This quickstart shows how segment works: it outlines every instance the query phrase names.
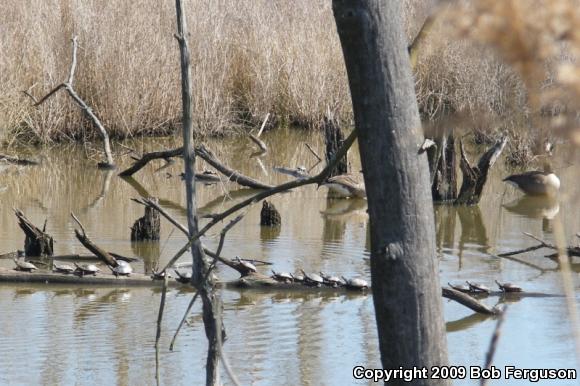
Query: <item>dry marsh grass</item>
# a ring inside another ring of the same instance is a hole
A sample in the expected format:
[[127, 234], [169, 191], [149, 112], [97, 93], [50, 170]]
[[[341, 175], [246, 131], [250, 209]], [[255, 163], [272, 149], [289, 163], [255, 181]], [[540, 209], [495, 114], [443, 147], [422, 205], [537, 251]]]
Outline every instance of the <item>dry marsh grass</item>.
[[[105, 2], [101, 0], [74, 0], [24, 1], [8, 0], [0, 19], [0, 137], [9, 142], [17, 139], [44, 143], [54, 141], [91, 139], [96, 133], [67, 95], [58, 95], [36, 109], [21, 90], [28, 90], [38, 98], [66, 78], [69, 66], [72, 34], [78, 35], [80, 49], [74, 87], [98, 115], [113, 137], [172, 133], [180, 124], [179, 66], [176, 44], [172, 36], [175, 30], [173, 3], [147, 0]], [[351, 103], [340, 44], [336, 32], [330, 0], [259, 0], [247, 1], [225, 0], [192, 0], [187, 3], [194, 98], [194, 122], [197, 133], [211, 135], [227, 133], [258, 124], [269, 111], [275, 123], [317, 127], [329, 107], [341, 122], [352, 123]], [[487, 14], [480, 5], [493, 2], [473, 1], [474, 6], [461, 9], [462, 15], [454, 30], [443, 17], [430, 34], [420, 52], [415, 70], [419, 105], [423, 118], [438, 120], [457, 113], [474, 117], [485, 114], [490, 127], [521, 127], [533, 112], [526, 89], [527, 78], [506, 64], [501, 50], [489, 44], [473, 45], [476, 35], [490, 36], [473, 10]], [[415, 35], [427, 10], [420, 8], [429, 1], [405, 0], [407, 39]], [[552, 80], [580, 77], [575, 69], [558, 70]]]

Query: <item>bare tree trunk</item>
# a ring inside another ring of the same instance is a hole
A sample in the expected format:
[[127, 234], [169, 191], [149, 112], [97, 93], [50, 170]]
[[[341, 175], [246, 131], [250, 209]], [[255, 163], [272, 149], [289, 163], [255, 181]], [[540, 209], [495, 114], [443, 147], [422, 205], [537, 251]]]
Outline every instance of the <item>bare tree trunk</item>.
[[[384, 0], [333, 0], [333, 8], [347, 68], [367, 193], [370, 219], [372, 288], [383, 368], [391, 369], [447, 365], [447, 347], [442, 315], [433, 212], [426, 155], [419, 153], [423, 138], [410, 67], [400, 22], [401, 14], [400, 2]], [[449, 385], [449, 380], [416, 379], [411, 382], [398, 379], [388, 383], [394, 385]]]
[[[199, 230], [196, 212], [195, 171], [195, 155], [193, 141], [190, 72], [189, 54], [187, 42], [187, 25], [181, 0], [176, 0], [176, 12], [178, 32], [176, 36], [180, 49], [180, 60], [182, 80], [182, 100], [183, 118], [182, 122], [183, 142], [183, 153], [185, 168], [185, 177], [188, 227], [190, 237], [197, 234]], [[208, 345], [208, 352], [206, 364], [206, 385], [211, 386], [219, 384], [219, 353], [217, 349], [217, 332], [222, 330], [217, 325], [217, 321], [215, 315], [216, 307], [220, 307], [220, 303], [214, 291], [210, 276], [206, 274], [208, 267], [201, 243], [198, 238], [191, 244], [192, 262], [192, 283], [199, 291], [203, 304], [203, 317]]]

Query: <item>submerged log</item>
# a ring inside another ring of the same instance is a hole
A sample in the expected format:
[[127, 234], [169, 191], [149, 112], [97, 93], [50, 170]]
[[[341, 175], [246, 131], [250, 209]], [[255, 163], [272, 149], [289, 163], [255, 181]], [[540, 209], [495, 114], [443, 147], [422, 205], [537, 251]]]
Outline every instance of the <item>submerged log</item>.
[[16, 217], [17, 216], [19, 225], [25, 234], [25, 240], [24, 249], [26, 256], [53, 256], [53, 239], [49, 234], [45, 233], [46, 221], [44, 225], [44, 229], [40, 229], [30, 222], [19, 209], [14, 209]]
[[[160, 213], [151, 207], [145, 205], [145, 212], [143, 216], [136, 221], [131, 228], [131, 241], [156, 240], [160, 240]], [[156, 198], [150, 198], [154, 203], [158, 204], [159, 200]]]
[[281, 225], [281, 216], [279, 212], [274, 205], [264, 199], [260, 215], [260, 225], [263, 226], [277, 227]]
[[[344, 137], [336, 120], [330, 115], [325, 116], [322, 124], [325, 137], [326, 153], [326, 160], [328, 164], [334, 157], [338, 150], [342, 145], [344, 141]], [[348, 169], [347, 156], [345, 155], [329, 173], [328, 178], [348, 173]]]
[[30, 160], [18, 157], [11, 156], [0, 154], [0, 162], [4, 162], [21, 166], [25, 166], [38, 165], [39, 163], [38, 161]]

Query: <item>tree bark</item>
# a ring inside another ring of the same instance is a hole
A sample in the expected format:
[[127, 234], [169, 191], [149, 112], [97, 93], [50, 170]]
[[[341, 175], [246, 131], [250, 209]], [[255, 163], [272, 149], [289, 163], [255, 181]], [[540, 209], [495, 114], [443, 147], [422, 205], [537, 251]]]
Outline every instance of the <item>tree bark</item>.
[[[184, 8], [181, 0], [176, 0], [177, 33], [176, 37], [179, 43], [182, 93], [182, 113], [183, 153], [185, 168], [185, 178], [188, 228], [190, 238], [199, 233], [196, 210], [195, 171], [195, 154], [193, 142], [191, 85], [190, 80], [190, 62], [187, 41], [187, 28]], [[199, 237], [191, 243], [192, 265], [192, 283], [199, 291], [203, 304], [203, 317], [206, 335], [208, 342], [208, 350], [206, 362], [206, 386], [220, 385], [218, 369], [219, 365], [219, 352], [217, 348], [217, 333], [222, 330], [221, 325], [218, 327], [216, 316], [217, 307], [221, 306], [219, 299], [214, 291], [213, 284], [210, 277], [206, 274], [208, 267]]]
[[[402, 31], [400, 2], [375, 0], [333, 0], [333, 8], [347, 69], [367, 193], [370, 221], [372, 286], [382, 362], [385, 369], [442, 366], [448, 363], [435, 245], [435, 232], [426, 153], [419, 154], [423, 137], [410, 66]], [[449, 380], [417, 379], [409, 382], [400, 379], [391, 381], [391, 385], [449, 385]]]

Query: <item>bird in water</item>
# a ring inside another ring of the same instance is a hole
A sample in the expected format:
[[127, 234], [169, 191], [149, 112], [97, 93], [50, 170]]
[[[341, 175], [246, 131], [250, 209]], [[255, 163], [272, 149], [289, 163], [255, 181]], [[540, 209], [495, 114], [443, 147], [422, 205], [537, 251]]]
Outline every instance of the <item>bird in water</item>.
[[555, 195], [558, 191], [560, 187], [560, 180], [553, 171], [549, 164], [544, 164], [544, 171], [531, 171], [519, 174], [510, 175], [502, 180], [518, 188], [525, 193], [529, 195], [541, 196], [542, 195]]
[[329, 196], [335, 198], [366, 198], [366, 192], [365, 188], [364, 183], [360, 183], [350, 175], [337, 175], [339, 176], [332, 177], [321, 184], [329, 188]]

